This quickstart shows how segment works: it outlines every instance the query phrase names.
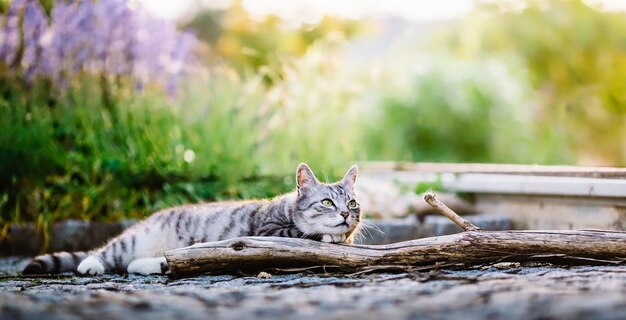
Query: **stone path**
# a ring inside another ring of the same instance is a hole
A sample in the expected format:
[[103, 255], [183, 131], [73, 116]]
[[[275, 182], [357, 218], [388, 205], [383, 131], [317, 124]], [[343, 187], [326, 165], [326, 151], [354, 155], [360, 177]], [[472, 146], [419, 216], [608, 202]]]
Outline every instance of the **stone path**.
[[422, 273], [378, 274], [358, 276], [319, 275], [301, 274], [275, 275], [270, 278], [223, 276], [205, 276], [187, 279], [171, 280], [163, 276], [126, 276], [78, 277], [71, 275], [63, 275], [53, 278], [17, 278], [14, 273], [27, 261], [19, 258], [1, 258], [0, 264], [0, 319], [82, 319], [86, 318], [109, 319], [277, 319], [281, 318], [306, 319], [532, 319], [626, 319], [626, 267], [583, 267], [563, 268], [551, 266], [520, 267], [514, 264], [499, 264], [463, 271], [441, 270]]

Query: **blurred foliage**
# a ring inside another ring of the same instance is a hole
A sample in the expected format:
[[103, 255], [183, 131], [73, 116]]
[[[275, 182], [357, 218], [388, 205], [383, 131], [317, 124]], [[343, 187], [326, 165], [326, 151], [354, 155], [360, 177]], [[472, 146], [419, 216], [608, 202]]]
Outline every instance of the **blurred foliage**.
[[525, 97], [529, 90], [499, 61], [465, 62], [438, 52], [439, 57], [428, 61], [422, 56], [420, 68], [412, 72], [409, 63], [395, 58], [395, 62], [386, 61], [385, 65], [399, 64], [406, 74], [401, 78], [387, 81], [378, 105], [366, 122], [364, 146], [368, 147], [368, 155], [387, 160], [467, 162], [548, 163], [561, 163], [569, 160], [559, 147], [546, 139], [540, 143], [533, 142], [537, 136], [531, 126], [530, 112], [526, 109], [529, 102]]
[[529, 1], [527, 7], [520, 11], [506, 10], [511, 5], [511, 1], [491, 2], [484, 5], [478, 13], [465, 20], [439, 37], [436, 46], [450, 48], [460, 57], [474, 61], [486, 55], [493, 55], [505, 61], [521, 61], [529, 74], [528, 80], [534, 89], [533, 95], [538, 109], [534, 113], [535, 126], [547, 136], [554, 136], [563, 141], [567, 148], [578, 155], [578, 162], [602, 163], [609, 165], [626, 165], [626, 56], [626, 18], [624, 13], [603, 12], [589, 6], [580, 0], [545, 1]]
[[[36, 0], [37, 3], [39, 3], [46, 13], [49, 16], [55, 3], [55, 0]], [[14, 0], [0, 0], [0, 14], [5, 15], [7, 14], [10, 6], [12, 2], [16, 1]]]
[[[158, 209], [180, 204], [234, 198], [265, 198], [289, 191], [294, 187], [293, 172], [299, 161], [309, 161], [321, 180], [339, 178], [354, 156], [348, 151], [354, 140], [337, 125], [347, 111], [342, 108], [346, 91], [341, 78], [325, 84], [327, 90], [311, 90], [326, 80], [318, 74], [333, 75], [335, 70], [322, 56], [340, 47], [339, 42], [330, 40], [313, 46], [310, 55], [285, 63], [285, 80], [269, 88], [264, 83], [264, 77], [278, 77], [275, 73], [243, 76], [229, 68], [214, 68], [185, 82], [174, 101], [160, 90], [131, 91], [120, 95], [104, 90], [87, 75], [54, 100], [49, 100], [47, 82], [0, 82], [0, 88], [4, 89], [0, 103], [0, 126], [6, 129], [0, 132], [0, 220], [2, 224], [36, 221], [44, 227], [57, 220], [71, 218], [94, 220], [115, 220], [125, 218], [140, 218]], [[317, 103], [328, 105], [336, 120], [330, 122]], [[301, 100], [308, 100], [311, 104], [300, 104]]]
[[[338, 68], [327, 64], [323, 53], [339, 50], [342, 37], [326, 19], [321, 25], [295, 31], [283, 31], [275, 19], [260, 23], [269, 37], [256, 43], [239, 42], [262, 51], [266, 60], [237, 60], [235, 52], [221, 58], [230, 61], [228, 67], [199, 68], [182, 86], [176, 96], [169, 95], [160, 86], [145, 82], [138, 91], [133, 73], [112, 75], [105, 72], [81, 72], [84, 64], [67, 72], [27, 78], [21, 63], [0, 64], [0, 175], [0, 237], [10, 223], [37, 222], [44, 231], [50, 223], [61, 219], [116, 220], [124, 218], [140, 218], [158, 209], [179, 204], [231, 198], [266, 198], [291, 190], [294, 183], [292, 173], [299, 161], [309, 161], [321, 178], [334, 179], [341, 175], [354, 156], [345, 149], [351, 144], [345, 139], [334, 139], [340, 129], [321, 112], [317, 103], [325, 103], [326, 95], [335, 101], [326, 110], [339, 120], [343, 111], [344, 82], [326, 83], [321, 74], [331, 77]], [[45, 44], [38, 39], [43, 35], [24, 32], [28, 24], [39, 25], [47, 16], [26, 16], [20, 6], [39, 7], [35, 0], [20, 0], [9, 15], [18, 19], [4, 19], [2, 32], [19, 37], [3, 38], [2, 48], [12, 62], [23, 60], [22, 49], [12, 55], [9, 48], [22, 48], [26, 42], [38, 48]], [[255, 40], [259, 35], [253, 20], [246, 18], [249, 24], [244, 30], [227, 24], [217, 39], [238, 38]], [[72, 29], [80, 40], [90, 39], [94, 46], [77, 45], [78, 49], [91, 50], [100, 39], [103, 49], [120, 47], [108, 45], [107, 31], [91, 37], [86, 30]], [[279, 34], [300, 39], [302, 46], [284, 46], [271, 37]], [[28, 62], [49, 73], [47, 55]], [[261, 68], [265, 64], [271, 64], [269, 59], [280, 60], [281, 69]], [[316, 45], [314, 37], [332, 36], [336, 39]], [[82, 3], [81, 15], [89, 15], [92, 3]], [[59, 59], [75, 65], [72, 56], [62, 54]], [[52, 12], [58, 15], [73, 7], [69, 5]], [[168, 56], [170, 52], [157, 52], [152, 57]], [[102, 1], [101, 5], [119, 5], [124, 3]], [[162, 30], [170, 27], [159, 23], [153, 29]], [[344, 150], [325, 152], [342, 144]], [[258, 74], [245, 71], [255, 68], [264, 70]], [[265, 84], [268, 78], [276, 83], [270, 87]], [[308, 49], [314, 53], [298, 58]], [[318, 86], [325, 86], [327, 90], [318, 92]], [[301, 106], [300, 99], [311, 102]], [[143, 62], [137, 57], [130, 62]], [[133, 66], [132, 72], [143, 70]], [[75, 16], [66, 16], [70, 19], [82, 19]], [[77, 54], [84, 58], [91, 55]], [[326, 150], [320, 157], [319, 150]]]
[[257, 110], [262, 91], [252, 86], [262, 86], [259, 79], [242, 84], [236, 75], [216, 71], [216, 75], [204, 81], [185, 86], [190, 93], [177, 104], [170, 104], [164, 93], [145, 93], [128, 97], [116, 96], [114, 109], [105, 108], [98, 97], [103, 93], [98, 86], [82, 85], [70, 92], [54, 105], [50, 105], [47, 100], [25, 99], [20, 90], [7, 90], [0, 104], [0, 124], [4, 129], [0, 134], [0, 191], [3, 195], [1, 223], [31, 221], [47, 222], [67, 218], [75, 218], [104, 220], [143, 216], [157, 209], [178, 204], [228, 198], [267, 197], [291, 189], [291, 183], [282, 176], [258, 178], [257, 172], [259, 164], [255, 159], [260, 121]]
[[256, 72], [263, 68], [269, 68], [279, 71], [284, 57], [299, 57], [305, 54], [310, 46], [319, 40], [331, 35], [347, 39], [354, 37], [363, 30], [363, 23], [351, 20], [343, 20], [330, 16], [324, 17], [319, 23], [294, 26], [286, 26], [284, 21], [275, 16], [269, 16], [262, 19], [253, 19], [245, 9], [240, 1], [234, 1], [226, 10], [207, 10], [199, 12], [191, 21], [185, 24], [183, 28], [189, 28], [197, 31], [198, 38], [209, 45], [206, 49], [205, 56], [212, 64], [223, 60], [230, 66], [235, 68], [239, 71]]
[[[104, 220], [142, 217], [161, 208], [184, 203], [233, 198], [269, 197], [293, 189], [293, 171], [299, 162], [308, 162], [323, 181], [337, 179], [354, 160], [389, 160], [534, 163], [576, 163], [590, 160], [625, 166], [626, 25], [623, 15], [599, 12], [578, 1], [534, 1], [523, 11], [506, 10], [504, 2], [492, 3], [431, 37], [428, 43], [401, 38], [400, 45], [379, 60], [359, 66], [347, 41], [361, 31], [365, 23], [327, 17], [318, 24], [289, 28], [276, 16], [254, 21], [237, 2], [223, 12], [201, 12], [187, 24], [205, 44], [196, 49], [200, 63], [193, 65], [193, 72], [181, 81], [176, 95], [169, 95], [157, 85], [138, 86], [131, 76], [77, 72], [61, 87], [54, 77], [26, 80], [22, 70], [0, 65], [0, 185], [0, 230], [10, 223], [35, 221], [44, 226], [59, 219], [74, 218]], [[418, 191], [439, 187], [436, 183], [417, 186]]]
[[268, 119], [268, 134], [264, 139], [262, 158], [272, 160], [264, 163], [265, 169], [271, 172], [281, 172], [299, 162], [309, 162], [320, 178], [330, 180], [341, 177], [344, 172], [363, 151], [358, 141], [360, 131], [358, 121], [359, 107], [356, 103], [359, 96], [363, 94], [364, 87], [357, 87], [355, 76], [343, 67], [345, 60], [342, 54], [341, 39], [332, 38], [320, 41], [313, 45], [304, 57], [283, 62], [282, 80], [268, 91], [266, 105], [261, 106], [274, 111]]
[[[64, 93], [67, 89], [80, 85], [83, 76], [88, 75], [100, 84], [104, 99], [114, 99], [118, 91], [141, 90], [146, 87], [162, 88], [171, 95], [175, 95], [179, 78], [189, 63], [192, 50], [196, 43], [196, 37], [189, 33], [178, 31], [174, 23], [154, 18], [141, 11], [132, 9], [127, 0], [89, 1], [71, 2], [57, 1], [49, 16], [39, 0], [16, 0], [11, 2], [7, 14], [0, 19], [0, 78], [9, 82], [24, 82], [22, 88], [6, 86], [6, 90], [21, 90], [28, 94], [30, 85], [38, 81], [44, 81], [50, 98]], [[155, 37], [146, 37], [148, 33]]]
[[[561, 138], [552, 136], [534, 125], [535, 107], [531, 97], [532, 89], [524, 80], [527, 75], [514, 65], [508, 65], [499, 60], [486, 58], [467, 61], [441, 51], [433, 56], [402, 56], [394, 52], [389, 59], [384, 61], [388, 74], [377, 86], [380, 92], [375, 104], [363, 120], [363, 144], [370, 159], [443, 162], [485, 162], [558, 164], [574, 162], [574, 155], [564, 146]], [[403, 77], [397, 77], [400, 69]], [[409, 47], [401, 50], [411, 52]]]
[[411, 191], [415, 193], [420, 195], [426, 192], [432, 192], [443, 191], [445, 190], [441, 176], [441, 174], [437, 174], [437, 175], [434, 181], [422, 181], [417, 183]]

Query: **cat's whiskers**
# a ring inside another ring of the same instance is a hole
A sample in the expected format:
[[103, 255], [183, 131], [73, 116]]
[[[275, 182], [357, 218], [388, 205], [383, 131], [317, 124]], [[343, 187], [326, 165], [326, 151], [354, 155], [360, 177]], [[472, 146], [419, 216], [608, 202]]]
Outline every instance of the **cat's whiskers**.
[[359, 226], [357, 230], [355, 230], [356, 234], [355, 237], [359, 237], [359, 239], [362, 239], [373, 238], [372, 231], [375, 231], [383, 235], [385, 234], [378, 226], [373, 223], [371, 219], [368, 219], [362, 218]]

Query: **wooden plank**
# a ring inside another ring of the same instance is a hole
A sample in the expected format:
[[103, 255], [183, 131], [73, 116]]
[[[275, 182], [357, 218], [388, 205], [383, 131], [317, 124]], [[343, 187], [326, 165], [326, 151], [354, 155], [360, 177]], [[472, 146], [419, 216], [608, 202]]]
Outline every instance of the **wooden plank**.
[[603, 178], [610, 179], [626, 179], [626, 168], [608, 167], [570, 166], [540, 165], [495, 164], [469, 163], [431, 163], [425, 162], [419, 163], [397, 162], [384, 162], [365, 162], [359, 163], [361, 170], [372, 173], [394, 171], [408, 171], [424, 173], [489, 173], [512, 174], [535, 175], [550, 176]]
[[512, 225], [508, 229], [560, 229], [565, 230], [588, 229], [598, 229], [626, 231], [626, 198], [565, 197], [561, 196], [515, 195], [507, 194], [475, 194], [473, 197], [476, 203], [476, 211], [511, 219]]
[[532, 176], [497, 174], [482, 174], [469, 173], [465, 174], [458, 174], [454, 180], [448, 182], [444, 182], [443, 186], [447, 189], [458, 192], [483, 193], [524, 195], [547, 195], [570, 196], [601, 197], [605, 197], [626, 198], [626, 180], [616, 179], [603, 179], [580, 177]]

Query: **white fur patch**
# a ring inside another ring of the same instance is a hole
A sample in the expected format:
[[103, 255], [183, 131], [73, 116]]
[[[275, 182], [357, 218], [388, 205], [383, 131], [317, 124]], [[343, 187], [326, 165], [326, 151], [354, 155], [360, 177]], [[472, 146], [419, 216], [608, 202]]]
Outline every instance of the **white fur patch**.
[[144, 258], [133, 260], [128, 266], [126, 271], [130, 274], [139, 274], [143, 275], [158, 274], [163, 274], [161, 266], [167, 263], [165, 257], [159, 257], [157, 258]]
[[343, 243], [346, 239], [347, 238], [345, 234], [333, 235], [335, 234], [326, 234], [324, 235], [323, 235], [321, 240], [322, 242], [333, 243]]
[[105, 269], [103, 265], [98, 258], [93, 256], [89, 256], [81, 262], [78, 267], [77, 270], [79, 274], [88, 275], [99, 275], [104, 274]]

